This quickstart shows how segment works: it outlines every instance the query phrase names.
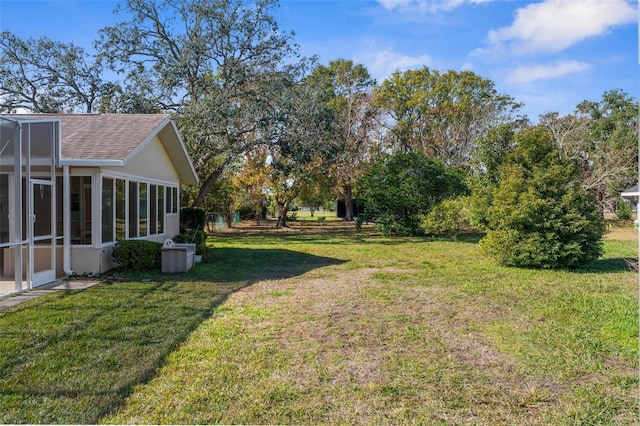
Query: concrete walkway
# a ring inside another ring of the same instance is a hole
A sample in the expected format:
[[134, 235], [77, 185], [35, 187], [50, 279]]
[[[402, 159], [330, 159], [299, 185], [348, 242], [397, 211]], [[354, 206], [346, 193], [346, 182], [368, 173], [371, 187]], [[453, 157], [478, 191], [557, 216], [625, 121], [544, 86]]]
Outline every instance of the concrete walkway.
[[100, 283], [100, 281], [79, 281], [56, 281], [33, 290], [28, 290], [22, 293], [17, 293], [0, 299], [0, 311], [10, 308], [44, 295], [53, 293], [57, 291], [72, 290], [84, 290]]

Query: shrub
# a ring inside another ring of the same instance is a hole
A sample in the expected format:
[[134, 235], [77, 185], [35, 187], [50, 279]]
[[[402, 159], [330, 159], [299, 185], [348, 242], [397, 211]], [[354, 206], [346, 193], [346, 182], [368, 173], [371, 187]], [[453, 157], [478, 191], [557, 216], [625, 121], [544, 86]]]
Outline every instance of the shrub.
[[421, 227], [427, 235], [440, 236], [453, 236], [470, 230], [469, 209], [469, 197], [459, 197], [454, 199], [446, 200], [435, 206], [424, 218], [421, 223]]
[[577, 267], [585, 265], [597, 259], [602, 253], [601, 237], [604, 231], [604, 220], [602, 214], [598, 211], [594, 197], [581, 188], [576, 167], [572, 163], [562, 160], [553, 145], [550, 135], [540, 128], [531, 128], [516, 135], [516, 148], [507, 156], [507, 160], [500, 168], [500, 182], [493, 190], [486, 217], [488, 232], [480, 243], [481, 249], [500, 263], [509, 266], [544, 268]]
[[420, 225], [422, 217], [435, 205], [445, 199], [466, 193], [467, 190], [461, 170], [445, 167], [440, 161], [428, 158], [421, 154], [415, 153], [399, 153], [390, 156], [375, 164], [372, 169], [360, 182], [362, 194], [368, 216], [375, 222], [385, 235], [415, 235], [423, 233]]
[[365, 213], [360, 213], [355, 219], [355, 228], [358, 233], [362, 230], [362, 225], [369, 222], [369, 218], [367, 214]]
[[632, 220], [632, 209], [630, 203], [626, 200], [622, 198], [618, 200], [616, 212], [618, 219], [623, 220]]
[[206, 222], [206, 214], [203, 208], [189, 207], [185, 207], [180, 209], [180, 225], [182, 231], [189, 230], [203, 230], [205, 226]]
[[133, 271], [142, 271], [160, 268], [161, 258], [161, 251], [162, 245], [161, 243], [145, 240], [123, 240], [116, 243], [112, 254], [114, 261], [118, 263], [124, 268]]
[[200, 230], [193, 230], [177, 235], [172, 240], [177, 243], [192, 243], [196, 244], [196, 254], [203, 254], [206, 250], [206, 245], [207, 235], [204, 231]]

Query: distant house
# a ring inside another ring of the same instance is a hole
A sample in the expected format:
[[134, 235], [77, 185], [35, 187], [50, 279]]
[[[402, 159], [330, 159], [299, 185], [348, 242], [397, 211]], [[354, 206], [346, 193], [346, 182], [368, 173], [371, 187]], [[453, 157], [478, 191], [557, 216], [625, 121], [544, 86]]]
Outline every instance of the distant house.
[[160, 242], [179, 233], [179, 185], [197, 184], [198, 178], [173, 119], [167, 115], [115, 114], [89, 114], [84, 115], [0, 115], [0, 295], [33, 288], [71, 274], [100, 273], [113, 267], [112, 250], [116, 241], [126, 239], [148, 239]]
[[636, 185], [626, 190], [621, 193], [621, 197], [625, 199], [630, 201], [632, 208], [633, 211], [637, 211], [639, 195], [638, 185]]

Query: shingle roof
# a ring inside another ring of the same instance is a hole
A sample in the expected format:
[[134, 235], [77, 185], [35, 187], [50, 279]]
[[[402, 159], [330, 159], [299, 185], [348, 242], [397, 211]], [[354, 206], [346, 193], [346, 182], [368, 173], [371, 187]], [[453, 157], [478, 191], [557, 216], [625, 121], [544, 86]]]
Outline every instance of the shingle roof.
[[638, 185], [634, 185], [634, 186], [622, 192], [621, 195], [622, 197], [629, 196], [637, 196], [639, 191], [638, 190]]
[[77, 115], [63, 114], [54, 115], [46, 114], [29, 114], [27, 115], [9, 115], [13, 117], [26, 120], [33, 119], [52, 118], [61, 120], [62, 136], [62, 158], [69, 159], [123, 160], [164, 121], [171, 117], [163, 114], [81, 114]]
[[164, 114], [9, 114], [5, 116], [22, 120], [47, 119], [60, 119], [62, 132], [62, 161], [76, 160], [115, 161], [124, 163], [138, 149], [153, 136], [158, 134], [165, 148], [175, 164], [181, 176], [183, 183], [190, 184], [197, 183], [197, 177], [187, 153], [172, 123], [171, 116]]

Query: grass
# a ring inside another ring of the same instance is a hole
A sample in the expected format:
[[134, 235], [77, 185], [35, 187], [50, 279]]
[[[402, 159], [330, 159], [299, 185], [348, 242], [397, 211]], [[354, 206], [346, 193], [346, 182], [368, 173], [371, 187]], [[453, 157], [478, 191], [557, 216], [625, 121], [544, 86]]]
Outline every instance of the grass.
[[133, 386], [149, 379], [164, 362], [164, 358], [178, 346], [226, 297], [212, 286], [172, 282], [158, 283], [139, 283], [103, 284], [89, 291], [56, 293], [0, 314], [0, 423], [95, 423], [130, 393]]
[[115, 282], [79, 292], [57, 293], [0, 313], [0, 422], [4, 423], [361, 424], [635, 424], [638, 418], [638, 282], [637, 273], [628, 271], [624, 259], [637, 256], [637, 241], [618, 229], [605, 242], [605, 257], [589, 268], [576, 271], [542, 271], [498, 267], [477, 254], [477, 237], [442, 240], [419, 238], [383, 238], [369, 230], [356, 235], [341, 223], [328, 221], [320, 226], [293, 223], [291, 229], [269, 232], [253, 227], [225, 231], [209, 240], [215, 248], [212, 264], [200, 264], [187, 274], [172, 276], [150, 275], [151, 282]]
[[291, 217], [295, 212], [295, 221], [309, 222], [313, 222], [334, 221], [342, 221], [342, 218], [337, 217], [335, 211], [325, 210], [314, 211], [313, 217], [310, 210], [297, 210], [289, 213]]

